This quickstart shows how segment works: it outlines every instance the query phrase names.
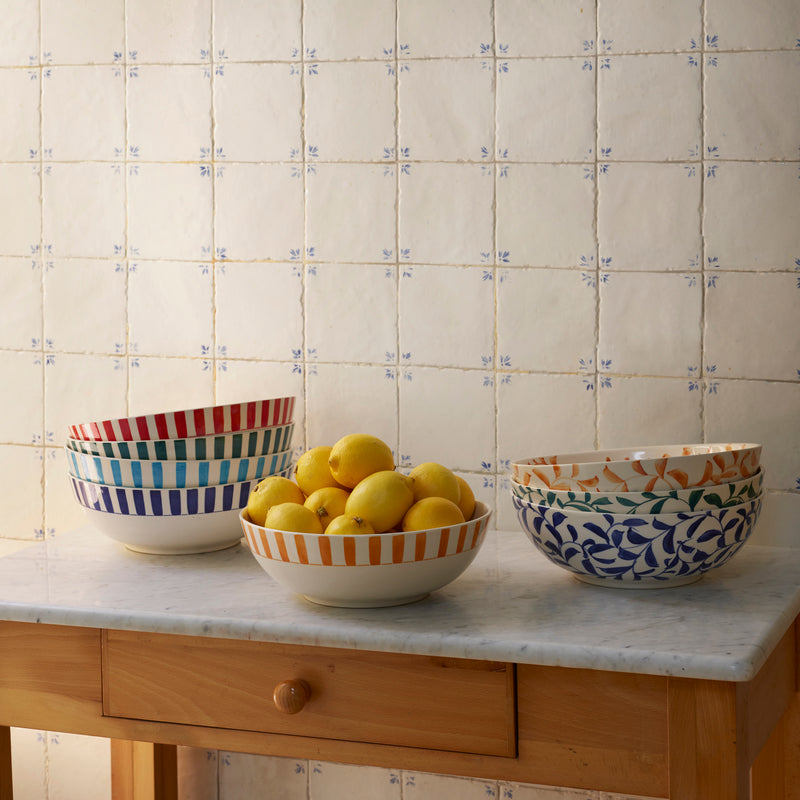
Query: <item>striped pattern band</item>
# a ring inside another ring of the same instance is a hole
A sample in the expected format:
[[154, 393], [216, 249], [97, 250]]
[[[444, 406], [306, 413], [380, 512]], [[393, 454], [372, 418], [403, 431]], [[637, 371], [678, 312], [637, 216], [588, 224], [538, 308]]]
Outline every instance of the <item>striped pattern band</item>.
[[99, 441], [123, 441], [181, 439], [281, 425], [291, 422], [295, 403], [294, 396], [226, 405], [221, 405], [182, 411], [161, 413], [78, 424], [69, 426], [69, 436], [75, 439]]

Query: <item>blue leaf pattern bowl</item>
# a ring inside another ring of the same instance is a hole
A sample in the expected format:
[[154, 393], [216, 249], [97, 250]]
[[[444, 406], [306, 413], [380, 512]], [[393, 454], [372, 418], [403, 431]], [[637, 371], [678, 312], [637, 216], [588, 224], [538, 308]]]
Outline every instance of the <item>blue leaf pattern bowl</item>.
[[683, 585], [699, 580], [706, 572], [726, 564], [750, 537], [761, 511], [762, 497], [728, 507], [702, 511], [647, 515], [589, 512], [530, 503], [512, 494], [512, 501], [521, 527], [536, 548], [552, 562], [586, 583], [624, 588], [659, 588]]

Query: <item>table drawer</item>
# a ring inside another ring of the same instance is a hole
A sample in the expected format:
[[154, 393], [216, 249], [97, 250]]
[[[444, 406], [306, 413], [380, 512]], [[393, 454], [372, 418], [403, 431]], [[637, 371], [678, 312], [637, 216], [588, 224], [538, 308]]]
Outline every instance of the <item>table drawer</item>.
[[[104, 714], [110, 716], [243, 730], [507, 756], [516, 754], [515, 693], [514, 665], [506, 663], [357, 651], [351, 650], [108, 630], [103, 639]], [[279, 711], [272, 696], [276, 686], [285, 681], [303, 681], [311, 692], [300, 712], [289, 714]]]

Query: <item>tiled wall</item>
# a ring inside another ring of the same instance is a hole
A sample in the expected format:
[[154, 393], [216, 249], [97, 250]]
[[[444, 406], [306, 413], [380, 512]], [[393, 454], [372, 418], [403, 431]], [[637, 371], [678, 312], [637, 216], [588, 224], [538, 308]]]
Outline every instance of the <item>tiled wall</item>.
[[727, 440], [763, 442], [770, 496], [759, 535], [774, 543], [793, 543], [794, 528], [779, 525], [800, 507], [800, 4], [792, 0], [291, 0], [0, 0], [0, 547], [60, 533], [83, 521], [66, 485], [61, 447], [67, 422], [289, 393], [299, 396], [297, 448], [333, 441], [345, 432], [364, 429], [390, 441], [403, 468], [432, 459], [454, 466], [497, 511], [498, 526], [514, 527], [503, 476], [513, 457], [641, 443]]

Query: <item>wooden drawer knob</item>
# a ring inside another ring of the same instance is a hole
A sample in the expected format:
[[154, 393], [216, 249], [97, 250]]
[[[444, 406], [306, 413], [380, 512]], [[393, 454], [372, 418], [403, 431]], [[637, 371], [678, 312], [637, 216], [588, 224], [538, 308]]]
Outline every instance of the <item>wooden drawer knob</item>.
[[274, 689], [273, 698], [276, 708], [283, 713], [288, 714], [295, 714], [302, 710], [310, 697], [311, 693], [309, 685], [303, 679], [293, 679], [280, 682]]

